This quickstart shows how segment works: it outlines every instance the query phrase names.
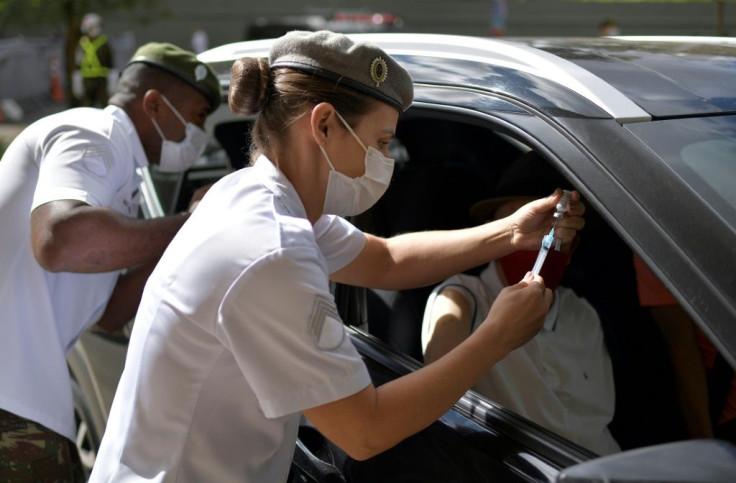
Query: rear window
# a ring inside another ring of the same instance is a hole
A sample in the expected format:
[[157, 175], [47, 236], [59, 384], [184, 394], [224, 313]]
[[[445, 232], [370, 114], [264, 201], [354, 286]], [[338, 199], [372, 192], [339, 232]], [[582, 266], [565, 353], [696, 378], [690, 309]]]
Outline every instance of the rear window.
[[720, 116], [688, 119], [676, 119], [637, 124], [626, 126], [653, 150], [732, 227], [736, 227], [736, 116]]

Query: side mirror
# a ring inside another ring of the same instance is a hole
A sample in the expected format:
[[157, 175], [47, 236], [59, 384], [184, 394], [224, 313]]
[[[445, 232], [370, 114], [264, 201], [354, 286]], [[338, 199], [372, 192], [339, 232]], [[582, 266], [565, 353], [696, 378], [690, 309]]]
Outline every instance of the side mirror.
[[559, 474], [556, 481], [560, 483], [590, 483], [594, 482], [621, 483], [680, 482], [684, 483], [736, 481], [736, 447], [724, 441], [714, 440], [688, 440], [631, 450], [616, 454], [598, 458], [567, 468]]

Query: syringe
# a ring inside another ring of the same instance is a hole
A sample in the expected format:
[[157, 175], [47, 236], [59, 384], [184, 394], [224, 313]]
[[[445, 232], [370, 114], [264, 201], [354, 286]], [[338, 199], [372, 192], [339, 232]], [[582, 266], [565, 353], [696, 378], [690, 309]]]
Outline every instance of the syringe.
[[548, 234], [543, 237], [542, 244], [538, 256], [532, 269], [532, 272], [534, 275], [538, 275], [546, 258], [548, 251], [551, 246], [554, 239], [554, 227]]
[[[572, 191], [564, 190], [562, 195], [556, 206], [556, 211], [554, 214], [555, 221], [552, 228], [548, 234], [543, 237], [541, 247], [538, 256], [532, 269], [533, 275], [538, 275], [543, 265], [549, 250], [555, 240], [554, 231], [558, 221], [561, 219], [568, 210]], [[555, 250], [559, 251], [561, 241], [558, 237], [555, 244]]]

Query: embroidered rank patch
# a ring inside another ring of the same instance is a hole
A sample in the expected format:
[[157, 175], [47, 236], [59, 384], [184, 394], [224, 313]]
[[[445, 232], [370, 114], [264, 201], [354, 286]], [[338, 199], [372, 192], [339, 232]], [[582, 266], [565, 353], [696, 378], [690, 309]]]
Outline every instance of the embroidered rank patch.
[[100, 146], [91, 146], [86, 148], [82, 156], [82, 163], [85, 168], [96, 175], [101, 176], [105, 176], [108, 172], [111, 166], [111, 163], [108, 157], [108, 154], [105, 148]]
[[333, 350], [340, 346], [345, 336], [345, 332], [343, 324], [333, 302], [325, 297], [319, 296], [315, 299], [308, 326], [309, 334], [312, 336], [317, 346], [323, 350]]

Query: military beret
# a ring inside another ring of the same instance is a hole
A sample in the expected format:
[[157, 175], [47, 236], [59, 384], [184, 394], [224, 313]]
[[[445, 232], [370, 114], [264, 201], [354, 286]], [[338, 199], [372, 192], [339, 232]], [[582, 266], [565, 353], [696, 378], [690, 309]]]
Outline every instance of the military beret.
[[195, 54], [170, 43], [161, 43], [151, 42], [140, 47], [131, 58], [127, 65], [140, 62], [158, 67], [182, 80], [199, 91], [210, 101], [213, 111], [219, 106], [222, 101], [220, 85], [214, 70], [208, 65], [198, 60]]
[[352, 88], [396, 107], [400, 112], [408, 109], [413, 99], [413, 82], [408, 72], [381, 49], [369, 43], [363, 42], [355, 42], [345, 35], [326, 31], [311, 32], [305, 31], [291, 31], [280, 38], [272, 45], [268, 60], [271, 68], [286, 67], [320, 76], [334, 81], [338, 84]]

